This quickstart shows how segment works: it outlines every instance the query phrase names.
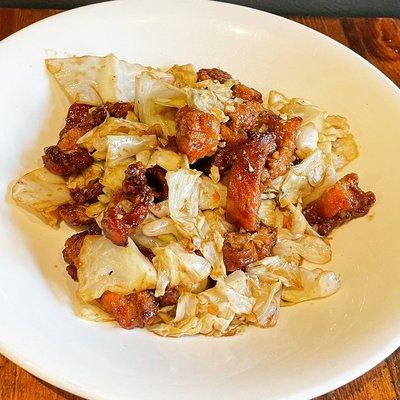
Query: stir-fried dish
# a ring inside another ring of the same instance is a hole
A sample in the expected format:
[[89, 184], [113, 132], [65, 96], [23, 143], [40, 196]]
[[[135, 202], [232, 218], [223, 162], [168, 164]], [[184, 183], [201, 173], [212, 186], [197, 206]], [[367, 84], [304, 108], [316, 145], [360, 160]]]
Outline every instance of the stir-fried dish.
[[276, 325], [280, 307], [332, 295], [339, 289], [340, 281], [336, 273], [318, 268], [331, 260], [330, 235], [334, 229], [355, 218], [366, 215], [375, 201], [374, 193], [360, 190], [357, 174], [350, 173], [338, 179], [337, 173], [358, 156], [358, 148], [345, 118], [327, 113], [302, 99], [288, 98], [273, 90], [265, 100], [260, 93], [217, 68], [195, 70], [192, 65], [175, 65], [166, 70], [126, 63], [109, 54], [105, 57], [88, 56], [46, 60], [47, 69], [64, 91], [71, 103], [57, 143], [44, 149], [43, 166], [21, 177], [13, 188], [13, 197], [21, 205], [36, 213], [53, 228], [63, 221], [81, 231], [66, 240], [63, 252], [67, 272], [77, 283], [75, 307], [77, 315], [92, 321], [116, 321], [124, 328], [144, 327], [158, 335], [173, 336], [201, 334], [217, 336], [232, 335], [246, 325], [268, 327]]

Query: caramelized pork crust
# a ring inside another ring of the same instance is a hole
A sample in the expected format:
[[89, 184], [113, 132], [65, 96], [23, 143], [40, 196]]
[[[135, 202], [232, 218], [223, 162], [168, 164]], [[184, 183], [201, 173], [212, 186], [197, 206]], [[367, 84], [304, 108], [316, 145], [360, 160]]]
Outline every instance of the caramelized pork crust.
[[164, 295], [158, 298], [160, 307], [171, 306], [177, 304], [180, 294], [177, 288], [167, 286]]
[[100, 303], [103, 309], [114, 317], [121, 327], [126, 329], [141, 328], [152, 323], [157, 315], [158, 311], [158, 306], [155, 298], [152, 292], [148, 290], [126, 295], [119, 294], [108, 291], [105, 292], [100, 299]]
[[219, 123], [216, 117], [210, 114], [185, 106], [178, 111], [176, 115], [177, 132], [176, 137], [176, 141], [179, 152], [186, 154], [190, 163], [193, 163], [202, 158], [214, 154], [217, 148], [220, 138], [220, 128]]
[[99, 180], [95, 180], [88, 185], [82, 188], [70, 189], [71, 196], [75, 203], [80, 205], [87, 204], [91, 204], [97, 202], [98, 198], [103, 192], [103, 186]]
[[275, 135], [276, 150], [267, 161], [268, 166], [269, 178], [271, 180], [283, 175], [288, 171], [294, 160], [295, 142], [296, 134], [301, 125], [302, 119], [299, 117], [289, 118], [287, 121], [280, 121], [274, 126], [273, 131]]
[[51, 146], [44, 149], [45, 154], [42, 157], [44, 165], [48, 170], [54, 174], [67, 177], [68, 176], [77, 174], [87, 168], [93, 163], [93, 159], [85, 148], [77, 148], [72, 150], [66, 151], [61, 150], [59, 146]]
[[197, 81], [209, 80], [209, 79], [223, 83], [228, 80], [232, 78], [232, 76], [228, 73], [224, 71], [217, 68], [207, 68], [209, 69], [203, 68], [205, 69], [200, 69], [197, 73]]
[[72, 103], [68, 111], [64, 128], [60, 131], [59, 140], [57, 145], [45, 148], [43, 159], [44, 166], [51, 172], [57, 175], [66, 176], [77, 174], [92, 164], [93, 159], [87, 150], [78, 146], [77, 141], [90, 130], [104, 122], [108, 114], [113, 117], [126, 117], [128, 111], [132, 110], [133, 106], [129, 103], [119, 103], [107, 103], [103, 106], [95, 107], [85, 104]]
[[136, 227], [143, 222], [147, 215], [149, 207], [152, 203], [154, 198], [152, 189], [147, 183], [144, 166], [140, 162], [136, 162], [129, 165], [125, 173], [125, 178], [122, 185], [122, 189], [116, 192], [110, 202], [104, 214], [101, 224], [105, 236], [117, 245], [124, 246], [128, 245], [128, 236], [133, 230]]
[[246, 232], [228, 232], [225, 236], [225, 240], [223, 246], [223, 257], [227, 272], [232, 272], [239, 269], [243, 270], [249, 264], [270, 255], [273, 247], [276, 244], [277, 232], [275, 228], [267, 227], [263, 226], [257, 231], [252, 233]]
[[248, 231], [255, 231], [258, 226], [258, 217], [257, 215], [260, 203], [261, 188], [260, 190], [261, 175], [264, 169], [265, 163], [273, 145], [273, 139], [270, 135], [260, 134], [252, 134], [248, 140], [240, 144], [236, 150], [236, 157], [233, 163], [230, 174], [229, 179], [227, 195], [226, 219], [239, 228], [242, 228]]
[[233, 97], [241, 98], [242, 99], [246, 101], [253, 101], [261, 103], [263, 102], [261, 93], [256, 90], [256, 89], [252, 88], [240, 83], [237, 84], [232, 87], [232, 93]]
[[341, 179], [323, 193], [319, 199], [309, 204], [303, 211], [304, 216], [311, 225], [315, 227], [320, 235], [326, 236], [330, 234], [334, 228], [338, 227], [353, 219], [366, 215], [376, 200], [374, 193], [370, 191], [365, 192], [358, 187], [359, 177], [354, 173], [350, 173]]
[[59, 206], [57, 210], [62, 220], [68, 224], [74, 226], [87, 226], [96, 223], [94, 219], [86, 215], [86, 210], [84, 206], [73, 204], [65, 204], [60, 206]]

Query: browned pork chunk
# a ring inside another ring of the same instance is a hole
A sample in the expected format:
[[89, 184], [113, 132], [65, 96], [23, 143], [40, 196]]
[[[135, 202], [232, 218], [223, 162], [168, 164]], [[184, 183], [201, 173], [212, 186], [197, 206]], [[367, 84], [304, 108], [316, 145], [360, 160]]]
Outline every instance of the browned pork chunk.
[[120, 118], [126, 118], [129, 111], [133, 111], [134, 109], [133, 104], [128, 102], [118, 102], [114, 103], [107, 102], [104, 106], [107, 111], [111, 117]]
[[247, 265], [258, 260], [269, 256], [273, 247], [276, 243], [277, 233], [275, 228], [267, 227], [264, 226], [254, 233], [228, 232], [225, 236], [225, 240], [223, 246], [223, 257], [227, 272], [232, 272], [239, 269], [243, 270]]
[[326, 190], [319, 199], [309, 204], [303, 211], [303, 213], [308, 222], [315, 227], [320, 235], [326, 236], [330, 234], [333, 229], [353, 219], [366, 215], [376, 200], [374, 193], [370, 191], [366, 192], [362, 191], [358, 186], [358, 176], [354, 173], [350, 173], [341, 179], [331, 187]]
[[63, 257], [68, 266], [65, 268], [73, 280], [77, 281], [77, 274], [78, 260], [79, 254], [83, 244], [84, 238], [88, 235], [97, 235], [101, 234], [101, 231], [97, 225], [98, 224], [92, 224], [88, 230], [75, 234], [66, 240], [63, 251]]
[[252, 134], [247, 141], [240, 144], [236, 151], [236, 157], [231, 169], [228, 187], [227, 196], [226, 219], [239, 228], [242, 228], [248, 231], [256, 231], [258, 224], [258, 219], [257, 215], [260, 204], [260, 187], [261, 175], [263, 171], [267, 157], [273, 146], [273, 139], [271, 135], [261, 134]]
[[220, 127], [217, 118], [210, 114], [185, 106], [177, 111], [176, 118], [177, 130], [176, 141], [179, 152], [186, 154], [190, 163], [193, 163], [202, 158], [214, 154], [217, 148], [220, 137]]
[[247, 101], [237, 105], [234, 111], [228, 113], [230, 120], [225, 124], [220, 124], [220, 133], [221, 139], [225, 142], [225, 146], [218, 148], [212, 158], [212, 165], [216, 166], [219, 170], [221, 174], [230, 169], [236, 157], [236, 149], [242, 142], [246, 141], [249, 133], [257, 131], [258, 122], [260, 113], [266, 112], [262, 105], [256, 102]]
[[70, 189], [71, 196], [75, 203], [80, 205], [87, 204], [92, 204], [98, 200], [98, 196], [103, 193], [103, 186], [98, 179], [94, 181], [87, 186], [82, 188]]
[[209, 80], [209, 79], [223, 83], [228, 80], [232, 78], [232, 76], [228, 73], [224, 71], [217, 68], [211, 68], [207, 69], [200, 69], [197, 73], [197, 81], [200, 81]]
[[136, 162], [129, 165], [125, 173], [125, 178], [122, 185], [122, 190], [116, 192], [110, 202], [105, 212], [101, 223], [105, 236], [117, 245], [124, 246], [128, 245], [128, 235], [136, 227], [143, 222], [147, 215], [149, 206], [153, 203], [153, 190], [147, 183], [144, 166], [140, 162]]
[[152, 323], [157, 315], [158, 311], [158, 306], [155, 298], [152, 292], [145, 290], [145, 291], [124, 295], [119, 294], [108, 291], [105, 292], [100, 299], [101, 307], [107, 312], [113, 316], [120, 326], [126, 329], [141, 328]]
[[280, 121], [273, 126], [273, 130], [277, 147], [276, 151], [270, 156], [267, 163], [268, 165], [269, 179], [272, 180], [285, 174], [289, 169], [294, 160], [295, 142], [296, 134], [301, 125], [302, 119], [299, 117], [289, 118], [287, 121]]
[[256, 90], [256, 89], [252, 88], [240, 83], [237, 84], [232, 87], [232, 93], [233, 97], [241, 98], [242, 99], [248, 101], [253, 101], [261, 103], [263, 102], [261, 93]]
[[78, 139], [90, 130], [104, 122], [108, 114], [114, 117], [126, 117], [128, 111], [134, 109], [130, 103], [107, 103], [103, 106], [95, 107], [88, 105], [75, 103], [70, 106], [67, 114], [65, 126], [60, 133], [57, 145], [45, 148], [45, 153], [42, 158], [45, 167], [51, 172], [57, 175], [65, 176], [69, 176], [80, 172], [92, 164], [93, 160], [86, 149], [80, 148], [77, 144]]
[[63, 151], [57, 146], [51, 146], [44, 149], [45, 153], [42, 159], [45, 167], [54, 174], [62, 176], [68, 176], [77, 174], [89, 166], [93, 163], [93, 158], [89, 154], [87, 150], [83, 148], [78, 148], [68, 151]]
[[253, 132], [258, 124], [260, 113], [265, 112], [265, 110], [261, 104], [257, 102], [253, 101], [245, 101], [242, 103], [237, 104], [234, 111], [227, 113], [230, 119], [227, 124], [228, 127], [235, 132], [240, 132], [240, 130], [247, 132]]
[[71, 204], [65, 204], [60, 206], [57, 210], [62, 220], [68, 224], [74, 226], [87, 226], [96, 222], [93, 218], [87, 216], [86, 213], [85, 207], [79, 205]]
[[167, 286], [164, 295], [158, 298], [159, 303], [160, 307], [171, 306], [177, 304], [180, 294], [177, 288]]
[[[232, 93], [233, 97], [240, 98], [247, 101], [254, 101], [262, 103], [262, 97], [261, 93], [256, 90], [245, 85], [239, 82], [234, 85], [232, 89]], [[197, 81], [211, 80], [220, 82], [222, 84], [226, 82], [227, 80], [232, 79], [232, 76], [228, 73], [224, 71], [217, 68], [211, 68], [207, 69], [200, 69], [197, 73]]]

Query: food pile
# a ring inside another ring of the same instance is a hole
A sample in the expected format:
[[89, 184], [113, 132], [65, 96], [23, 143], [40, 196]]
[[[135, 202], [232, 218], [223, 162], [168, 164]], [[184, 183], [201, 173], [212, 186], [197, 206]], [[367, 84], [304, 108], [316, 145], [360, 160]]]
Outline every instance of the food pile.
[[115, 320], [124, 328], [144, 327], [159, 335], [172, 336], [201, 334], [218, 336], [235, 334], [244, 325], [268, 327], [276, 324], [280, 307], [331, 295], [339, 289], [340, 281], [336, 273], [311, 266], [325, 264], [332, 259], [328, 236], [334, 229], [354, 218], [367, 214], [375, 199], [374, 193], [360, 190], [357, 174], [351, 173], [338, 180], [337, 173], [359, 155], [346, 118], [328, 114], [310, 103], [272, 91], [264, 102], [260, 92], [240, 82], [228, 73], [216, 68], [194, 70], [193, 65], [175, 65], [168, 69], [158, 69], [124, 62], [109, 54], [105, 57], [86, 56], [46, 60], [47, 69], [64, 91], [71, 103], [57, 143], [44, 149], [43, 167], [28, 173], [18, 180], [13, 189], [13, 197], [18, 203], [36, 213], [49, 225], [56, 226], [62, 221], [81, 230], [67, 239], [63, 253], [69, 275], [77, 282], [76, 311], [79, 316], [94, 321]]

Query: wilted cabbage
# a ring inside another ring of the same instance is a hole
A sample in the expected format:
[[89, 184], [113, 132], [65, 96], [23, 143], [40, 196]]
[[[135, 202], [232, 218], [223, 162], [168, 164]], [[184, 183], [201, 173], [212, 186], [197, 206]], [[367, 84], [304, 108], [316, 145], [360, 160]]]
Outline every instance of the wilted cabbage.
[[296, 98], [290, 99], [278, 92], [272, 90], [269, 94], [268, 103], [268, 107], [275, 113], [288, 117], [292, 117], [297, 116], [302, 118], [302, 126], [313, 126], [319, 133], [322, 129], [327, 114], [322, 111], [319, 107], [313, 105], [304, 99]]
[[162, 323], [149, 327], [150, 330], [162, 336], [173, 336], [192, 335], [200, 333], [207, 335], [211, 335], [220, 336], [228, 333], [236, 327], [231, 325], [236, 315], [243, 315], [251, 313], [255, 300], [251, 295], [246, 276], [242, 271], [236, 271], [224, 279], [219, 279], [215, 287], [206, 290], [196, 295], [187, 293], [181, 295], [177, 305], [175, 318], [168, 323]]
[[140, 151], [154, 149], [157, 145], [157, 137], [154, 135], [142, 135], [144, 136], [129, 135], [117, 136], [111, 135], [106, 138], [107, 147], [106, 160], [106, 168], [110, 168], [135, 155]]
[[187, 163], [186, 157], [171, 150], [165, 149], [158, 149], [153, 152], [146, 166], [149, 167], [156, 165], [160, 166], [168, 171], [175, 171], [179, 169], [184, 167]]
[[101, 322], [112, 321], [114, 318], [108, 313], [102, 310], [97, 302], [98, 301], [87, 302], [83, 301], [77, 294], [75, 297], [74, 308], [75, 314], [79, 317], [91, 321], [97, 322]]
[[143, 73], [136, 78], [135, 86], [136, 90], [135, 109], [138, 113], [140, 121], [150, 125], [160, 125], [165, 136], [175, 135], [175, 119], [176, 108], [180, 108], [186, 104], [185, 96], [182, 90], [170, 84], [164, 79], [156, 77], [149, 73]]
[[174, 80], [173, 84], [179, 87], [192, 86], [196, 83], [197, 79], [197, 75], [192, 64], [178, 65], [175, 64], [170, 68], [166, 71], [174, 76]]
[[250, 264], [246, 268], [246, 273], [251, 277], [254, 282], [261, 282], [265, 284], [271, 284], [278, 281], [283, 285], [287, 287], [301, 287], [301, 280], [299, 266], [300, 262], [300, 258], [295, 256], [290, 257], [270, 256]]
[[163, 322], [150, 327], [151, 331], [163, 336], [173, 336], [192, 335], [200, 333], [207, 335], [220, 336], [234, 333], [244, 321], [263, 327], [272, 326], [276, 323], [279, 311], [281, 287], [281, 283], [264, 284], [247, 277], [243, 271], [238, 270], [225, 277], [218, 280], [215, 286], [196, 295], [188, 293], [182, 294], [179, 299], [174, 319], [167, 315], [161, 315]]
[[156, 236], [170, 234], [178, 235], [174, 222], [171, 218], [167, 217], [162, 218], [153, 220], [142, 225], [142, 233], [147, 236]]
[[301, 126], [296, 136], [295, 145], [296, 143], [296, 154], [302, 159], [317, 149], [318, 141], [318, 132], [313, 124], [309, 122], [309, 124]]
[[201, 210], [213, 209], [226, 206], [227, 187], [219, 183], [214, 183], [211, 179], [206, 176], [201, 176], [200, 183], [200, 195], [199, 206]]
[[283, 206], [297, 203], [300, 198], [306, 196], [314, 190], [313, 188], [324, 184], [324, 180], [328, 176], [329, 164], [326, 163], [325, 156], [321, 150], [317, 149], [307, 157], [300, 163], [291, 167], [286, 175], [283, 179], [280, 189], [279, 203]]
[[157, 145], [157, 139], [155, 135], [115, 135], [108, 135], [103, 138], [106, 150], [104, 172], [101, 182], [104, 186], [114, 191], [121, 188], [123, 180], [125, 179], [125, 172], [129, 164], [135, 161], [134, 156], [141, 151], [154, 149]]
[[333, 166], [336, 170], [340, 170], [350, 162], [356, 158], [357, 158], [359, 154], [357, 145], [352, 135], [343, 138], [339, 138], [334, 142], [332, 144], [332, 150]]
[[277, 243], [273, 249], [273, 254], [283, 257], [300, 256], [306, 260], [318, 264], [325, 264], [331, 260], [331, 249], [324, 239], [320, 238], [321, 237], [305, 234], [300, 234], [294, 235], [287, 230], [281, 229], [278, 233], [278, 238]]
[[105, 291], [110, 291], [121, 294], [127, 294], [137, 291], [155, 288], [157, 277], [156, 271], [151, 263], [138, 249], [134, 242], [130, 238], [126, 247], [118, 246], [114, 244], [102, 235], [87, 235], [84, 240], [83, 245], [79, 254], [78, 273], [78, 294], [82, 300], [88, 302], [100, 298]]
[[252, 311], [252, 315], [247, 316], [247, 320], [261, 327], [269, 327], [274, 326], [277, 322], [279, 314], [281, 291], [282, 286], [280, 282], [274, 282], [270, 284], [266, 284], [261, 281], [250, 279], [250, 285], [252, 296], [256, 299]]
[[107, 137], [110, 135], [114, 136], [121, 135], [125, 136], [128, 135], [144, 135], [147, 128], [147, 125], [137, 122], [133, 122], [120, 118], [109, 117], [100, 125], [94, 128], [78, 139], [77, 143], [88, 150], [96, 160], [104, 160], [106, 156], [107, 146]]
[[120, 189], [125, 178], [125, 172], [128, 166], [134, 161], [134, 157], [128, 158], [113, 166], [105, 168], [104, 174], [100, 181], [103, 186], [113, 191]]
[[169, 216], [169, 203], [167, 199], [156, 204], [150, 206], [150, 210], [156, 217], [161, 218], [168, 216]]
[[267, 226], [271, 226], [279, 228], [283, 227], [283, 218], [284, 216], [282, 212], [276, 205], [275, 200], [269, 199], [264, 199], [260, 201], [260, 206], [258, 211], [258, 215], [263, 224]]
[[169, 189], [168, 198], [169, 210], [171, 218], [174, 220], [178, 228], [182, 234], [190, 239], [197, 239], [199, 235], [198, 232], [203, 220], [197, 218], [199, 214], [199, 203], [200, 177], [201, 173], [195, 170], [182, 168], [175, 172], [167, 172], [166, 177]]
[[217, 279], [226, 276], [226, 271], [222, 251], [225, 234], [233, 230], [233, 226], [226, 221], [222, 212], [222, 208], [218, 210], [207, 210], [203, 212], [204, 220], [200, 234], [201, 241], [199, 246], [204, 258], [212, 265], [212, 270], [210, 275], [212, 279]]
[[67, 180], [67, 187], [70, 189], [77, 189], [77, 188], [81, 189], [88, 186], [95, 181], [101, 178], [104, 172], [104, 166], [102, 162], [94, 162], [92, 165], [85, 169], [78, 175], [71, 175]]
[[214, 115], [220, 122], [227, 122], [229, 119], [225, 113], [226, 109], [232, 111], [234, 107], [234, 102], [231, 98], [231, 89], [223, 84], [206, 81], [209, 83], [208, 87], [205, 87], [206, 82], [204, 81], [200, 83], [204, 86], [200, 89], [190, 88], [187, 87], [183, 89], [186, 95], [186, 101], [189, 106], [200, 110], [206, 113]]
[[53, 174], [43, 167], [26, 174], [17, 181], [13, 187], [12, 192], [12, 197], [19, 205], [23, 206], [32, 211], [38, 213], [43, 217], [44, 221], [50, 225], [55, 226], [58, 221], [58, 216], [55, 211], [60, 205], [68, 203], [72, 200], [65, 181], [62, 177]]
[[211, 271], [211, 265], [202, 257], [192, 252], [187, 251], [183, 246], [176, 242], [168, 245], [162, 248], [157, 248], [153, 249], [155, 256], [153, 260], [153, 264], [157, 271], [157, 284], [155, 294], [159, 296], [163, 295], [168, 284], [172, 286], [183, 286], [192, 291], [195, 286], [208, 277]]
[[139, 64], [132, 64], [118, 59], [112, 53], [104, 57], [89, 56], [49, 59], [46, 60], [46, 66], [48, 70], [54, 77], [65, 92], [71, 102], [75, 102], [96, 105], [100, 105], [105, 102], [132, 101], [135, 97], [135, 78], [144, 71], [148, 71], [165, 79], [171, 79], [170, 75], [149, 67], [145, 67]]
[[95, 218], [99, 217], [105, 210], [106, 208], [106, 204], [102, 202], [98, 201], [98, 202], [93, 203], [86, 207], [85, 212], [88, 217]]
[[337, 292], [340, 287], [340, 281], [338, 277], [334, 272], [328, 271], [324, 271], [320, 269], [309, 270], [305, 268], [300, 267], [300, 271], [302, 284], [302, 288], [284, 288], [282, 292], [282, 300], [289, 303], [295, 303], [329, 296]]

